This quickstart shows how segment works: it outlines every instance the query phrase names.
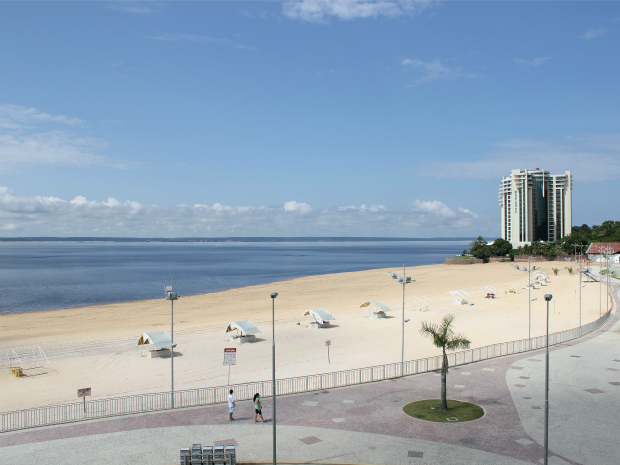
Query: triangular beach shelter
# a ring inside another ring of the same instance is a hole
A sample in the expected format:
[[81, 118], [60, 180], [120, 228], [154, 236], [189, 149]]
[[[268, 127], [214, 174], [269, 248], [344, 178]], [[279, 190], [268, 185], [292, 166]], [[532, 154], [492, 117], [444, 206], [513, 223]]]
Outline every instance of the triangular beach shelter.
[[315, 322], [311, 322], [307, 327], [318, 328], [322, 328], [326, 327], [330, 325], [330, 320], [335, 320], [335, 317], [329, 312], [326, 309], [321, 308], [305, 311], [302, 315], [302, 317], [311, 315], [315, 318]]
[[241, 343], [252, 342], [256, 340], [255, 334], [259, 333], [261, 332], [254, 323], [249, 320], [244, 320], [242, 321], [236, 321], [229, 323], [225, 332], [226, 334], [235, 330], [237, 334], [230, 337], [230, 341]]
[[171, 336], [165, 331], [144, 333], [139, 340], [137, 346], [145, 345], [149, 346], [143, 350], [143, 356], [147, 356], [150, 358], [154, 358], [166, 356], [169, 356], [171, 347], [176, 347], [177, 344], [172, 342]]
[[392, 311], [387, 305], [380, 301], [371, 301], [363, 303], [360, 308], [372, 307], [373, 311], [369, 311], [366, 316], [369, 318], [378, 319], [387, 317], [385, 312]]

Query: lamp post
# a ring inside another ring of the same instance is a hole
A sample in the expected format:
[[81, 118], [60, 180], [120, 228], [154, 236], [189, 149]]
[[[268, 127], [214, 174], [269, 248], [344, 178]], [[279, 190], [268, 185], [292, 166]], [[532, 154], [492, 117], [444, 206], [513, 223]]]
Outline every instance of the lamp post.
[[606, 312], [609, 311], [609, 291], [610, 287], [609, 278], [610, 273], [609, 264], [609, 255], [611, 251], [611, 247], [609, 246], [605, 246], [604, 250], [605, 254], [606, 264], [606, 278], [607, 284], [606, 282], [607, 287], [606, 292]]
[[579, 318], [579, 326], [580, 330], [579, 333], [581, 336], [582, 316], [582, 264], [580, 261], [579, 266], [579, 281], [580, 296], [579, 298], [580, 304], [579, 311], [580, 309]]
[[393, 280], [394, 280], [400, 284], [403, 284], [403, 289], [402, 312], [402, 323], [401, 346], [401, 376], [405, 376], [404, 369], [404, 326], [406, 321], [405, 318], [405, 285], [415, 282], [415, 280], [413, 280], [409, 277], [405, 277], [405, 265], [403, 265], [403, 276], [394, 277], [395, 273], [391, 275]]
[[602, 282], [601, 278], [602, 270], [602, 260], [601, 251], [599, 247], [599, 258], [598, 256], [599, 264], [599, 315], [599, 319], [602, 315]]
[[278, 295], [277, 291], [271, 293], [272, 305], [272, 392], [273, 414], [273, 438], [272, 442], [273, 452], [273, 465], [276, 465], [276, 387], [275, 364], [275, 299]]
[[173, 308], [175, 299], [177, 301], [179, 297], [178, 294], [174, 292], [174, 279], [172, 276], [172, 286], [165, 286], [165, 291], [166, 299], [171, 301], [171, 345], [170, 349], [171, 361], [171, 408], [174, 408], [174, 347], [175, 347], [173, 330], [174, 312]]
[[549, 391], [549, 321], [549, 303], [552, 299], [552, 294], [545, 294], [544, 298], [547, 303], [546, 347], [546, 357], [545, 386], [545, 403], [544, 426], [544, 465], [548, 465], [548, 432], [549, 401], [548, 397]]
[[529, 317], [529, 321], [528, 344], [528, 349], [531, 349], [531, 320], [532, 322], [531, 313], [531, 300], [532, 302], [531, 295], [531, 257], [532, 256], [528, 255], [528, 295]]

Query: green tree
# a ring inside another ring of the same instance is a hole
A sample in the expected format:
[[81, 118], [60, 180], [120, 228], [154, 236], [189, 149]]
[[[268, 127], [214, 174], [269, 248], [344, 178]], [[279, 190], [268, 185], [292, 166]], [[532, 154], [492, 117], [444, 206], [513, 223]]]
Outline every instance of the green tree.
[[501, 238], [497, 238], [490, 247], [493, 255], [504, 256], [508, 254], [512, 249], [512, 244], [508, 241]]
[[446, 352], [448, 350], [466, 349], [470, 347], [471, 341], [461, 334], [455, 334], [452, 328], [452, 324], [455, 318], [452, 314], [444, 316], [444, 317], [439, 325], [430, 323], [423, 322], [420, 332], [423, 336], [432, 338], [435, 346], [442, 349], [441, 388], [441, 411], [448, 411], [447, 402], [447, 394], [446, 385], [448, 369], [448, 362]]
[[483, 259], [488, 258], [491, 254], [491, 248], [487, 245], [487, 241], [485, 241], [480, 235], [476, 240], [470, 243], [470, 247], [469, 254], [474, 256], [476, 258]]

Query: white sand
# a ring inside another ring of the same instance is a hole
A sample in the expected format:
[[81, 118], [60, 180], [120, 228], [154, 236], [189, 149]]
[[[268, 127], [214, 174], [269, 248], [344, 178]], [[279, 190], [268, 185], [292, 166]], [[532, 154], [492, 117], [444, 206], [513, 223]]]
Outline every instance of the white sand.
[[[175, 303], [175, 340], [180, 357], [175, 357], [175, 390], [225, 385], [228, 369], [222, 364], [224, 347], [237, 347], [237, 365], [231, 369], [231, 384], [270, 379], [271, 361], [271, 291], [277, 291], [276, 322], [277, 378], [283, 378], [401, 361], [401, 337], [402, 286], [393, 282], [385, 271], [403, 272], [397, 268], [315, 276], [209, 294], [183, 297]], [[170, 303], [164, 299], [0, 316], [1, 356], [8, 348], [36, 344], [57, 358], [52, 358], [45, 374], [14, 378], [5, 368], [0, 371], [0, 412], [76, 400], [76, 389], [92, 386], [93, 398], [170, 390], [170, 359], [152, 359], [141, 357], [142, 350], [134, 346], [143, 332], [170, 330]], [[416, 359], [438, 354], [438, 350], [418, 333], [422, 321], [438, 322], [447, 313], [456, 314], [455, 329], [470, 338], [473, 347], [528, 338], [528, 291], [523, 282], [519, 294], [505, 294], [506, 282], [523, 280], [528, 274], [515, 270], [507, 262], [481, 265], [434, 265], [411, 268], [406, 273], [417, 281], [407, 286], [407, 296], [424, 295], [433, 301], [429, 312], [411, 311], [412, 303], [407, 299], [405, 317], [412, 320], [405, 325], [405, 359]], [[532, 329], [532, 336], [544, 335], [546, 308], [543, 295], [550, 292], [554, 297], [551, 306], [551, 333], [571, 328], [579, 325], [579, 277], [567, 275], [566, 262], [546, 262], [539, 265], [551, 278], [549, 283], [532, 291]], [[224, 332], [228, 322], [244, 319], [252, 320], [262, 331], [256, 343], [240, 345], [230, 342]], [[599, 317], [599, 283], [584, 283], [582, 317], [584, 324]], [[300, 318], [304, 310], [324, 307], [337, 318], [330, 329], [307, 329], [310, 318]], [[377, 320], [365, 318], [368, 309], [359, 308], [362, 302], [379, 299], [392, 308], [391, 318]], [[474, 306], [456, 306], [445, 292], [459, 289], [472, 294]], [[494, 300], [478, 297], [478, 289], [486, 285], [493, 285], [501, 291]], [[327, 361], [326, 338], [331, 340], [331, 365]], [[561, 268], [559, 276], [553, 276], [552, 267]], [[81, 355], [86, 349], [93, 355]]]

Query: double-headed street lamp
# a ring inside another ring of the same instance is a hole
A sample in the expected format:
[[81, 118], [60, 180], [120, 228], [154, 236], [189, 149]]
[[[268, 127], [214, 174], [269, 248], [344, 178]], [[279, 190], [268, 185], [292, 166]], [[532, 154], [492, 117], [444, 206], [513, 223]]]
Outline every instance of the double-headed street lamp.
[[405, 320], [405, 285], [415, 282], [415, 280], [413, 280], [409, 277], [406, 277], [405, 269], [405, 265], [403, 265], [403, 276], [398, 276], [394, 273], [390, 273], [393, 280], [400, 284], [403, 284], [403, 290], [402, 313], [402, 323], [401, 346], [401, 376], [405, 376], [404, 367], [404, 326], [405, 322], [410, 320]]
[[171, 345], [170, 349], [171, 367], [171, 407], [174, 408], [174, 352], [173, 350], [176, 344], [174, 343], [173, 326], [173, 304], [180, 296], [174, 292], [174, 279], [172, 276], [172, 286], [165, 286], [165, 291], [166, 299], [171, 301]]
[[552, 299], [552, 294], [545, 294], [544, 298], [547, 303], [547, 317], [546, 340], [546, 360], [545, 367], [546, 365], [545, 380], [545, 403], [544, 426], [544, 465], [548, 465], [548, 446], [549, 404], [548, 393], [549, 395], [549, 303]]
[[273, 458], [273, 465], [276, 465], [276, 387], [275, 364], [275, 299], [278, 295], [277, 291], [271, 293], [272, 305], [272, 392], [273, 414], [273, 430], [272, 434]]

